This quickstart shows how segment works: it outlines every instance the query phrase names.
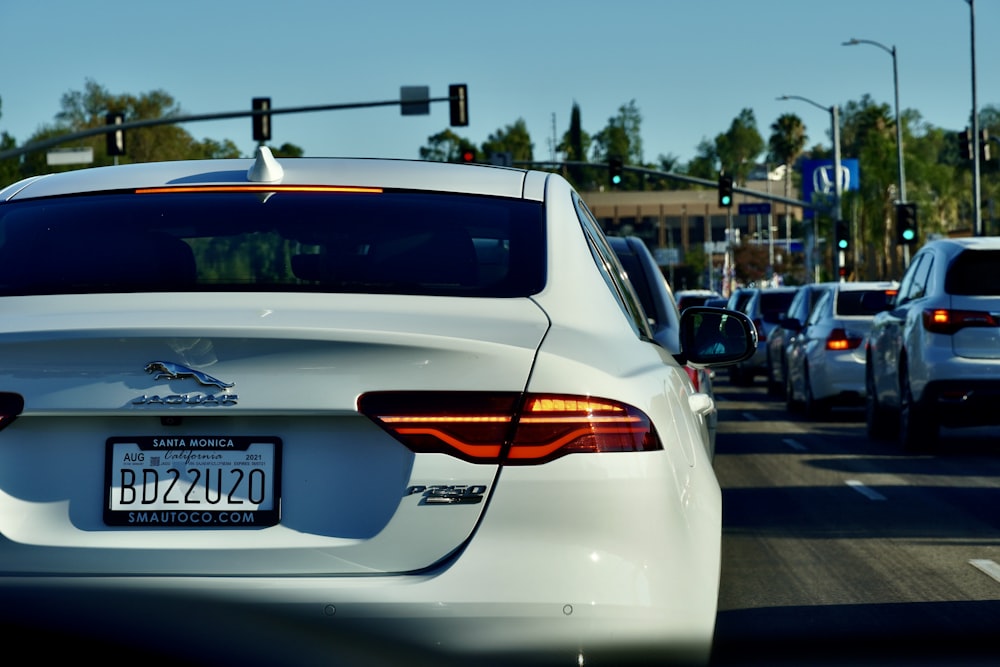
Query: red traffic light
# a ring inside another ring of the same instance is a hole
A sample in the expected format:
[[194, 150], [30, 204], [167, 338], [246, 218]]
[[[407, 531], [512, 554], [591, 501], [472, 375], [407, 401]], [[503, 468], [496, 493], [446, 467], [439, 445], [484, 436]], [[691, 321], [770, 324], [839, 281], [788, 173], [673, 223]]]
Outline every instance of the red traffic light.
[[471, 149], [467, 149], [462, 152], [461, 161], [466, 164], [469, 164], [475, 162], [475, 151]]

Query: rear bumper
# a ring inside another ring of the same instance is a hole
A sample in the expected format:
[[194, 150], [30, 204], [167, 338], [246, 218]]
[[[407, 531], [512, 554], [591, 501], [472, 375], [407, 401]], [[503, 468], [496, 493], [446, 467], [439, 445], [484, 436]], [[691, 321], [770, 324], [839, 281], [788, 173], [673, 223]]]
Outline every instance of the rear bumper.
[[1000, 380], [937, 380], [927, 384], [919, 401], [919, 409], [929, 409], [933, 411], [941, 425], [952, 427], [1000, 425], [1000, 412], [997, 408], [1000, 403]]
[[[248, 576], [104, 576], [45, 573], [0, 576], [0, 627], [8, 637], [26, 627], [30, 634], [50, 634], [53, 641], [82, 636], [89, 641], [130, 651], [134, 644], [166, 652], [163, 664], [182, 656], [184, 664], [241, 665], [453, 664], [474, 659], [477, 664], [577, 664], [580, 653], [588, 664], [706, 664], [710, 654], [716, 615], [721, 557], [721, 492], [709, 465], [686, 466], [679, 452], [669, 449], [636, 455], [594, 454], [571, 456], [544, 466], [506, 468], [475, 535], [449, 559], [430, 570], [415, 573], [330, 576], [301, 574]], [[668, 460], [675, 455], [682, 459], [675, 468]], [[414, 532], [414, 543], [427, 538]]]

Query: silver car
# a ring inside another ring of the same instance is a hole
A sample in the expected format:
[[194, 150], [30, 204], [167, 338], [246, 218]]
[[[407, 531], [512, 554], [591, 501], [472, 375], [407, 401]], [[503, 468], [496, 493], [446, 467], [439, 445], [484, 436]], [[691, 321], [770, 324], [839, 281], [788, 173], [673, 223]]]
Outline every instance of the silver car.
[[787, 347], [786, 402], [788, 409], [793, 412], [803, 409], [809, 418], [822, 418], [834, 406], [862, 406], [865, 394], [864, 370], [865, 366], [864, 342], [876, 313], [882, 312], [896, 293], [897, 283], [885, 281], [838, 282], [822, 294], [802, 328]]
[[778, 326], [770, 330], [766, 343], [767, 369], [768, 367], [767, 388], [769, 395], [784, 397], [787, 372], [787, 346], [797, 336], [821, 296], [835, 284], [831, 282], [821, 283], [810, 283], [799, 286], [785, 314], [779, 319]]

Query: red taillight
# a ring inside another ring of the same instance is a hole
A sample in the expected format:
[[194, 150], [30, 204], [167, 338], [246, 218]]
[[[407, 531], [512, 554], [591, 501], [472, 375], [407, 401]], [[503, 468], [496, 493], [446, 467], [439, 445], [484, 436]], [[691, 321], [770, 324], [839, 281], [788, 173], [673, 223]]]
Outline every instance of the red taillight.
[[0, 430], [9, 425], [23, 411], [24, 405], [23, 397], [16, 393], [4, 392], [0, 392]]
[[943, 309], [928, 309], [923, 311], [922, 316], [923, 328], [929, 332], [950, 335], [965, 327], [995, 327], [1000, 326], [1000, 321], [993, 315], [987, 312], [981, 311], [953, 310]]
[[764, 325], [762, 319], [754, 319], [753, 322], [757, 332], [758, 344], [767, 341], [767, 335], [764, 329]]
[[831, 331], [826, 341], [826, 349], [832, 351], [844, 351], [854, 349], [860, 346], [864, 337], [848, 332], [842, 328], [836, 328]]
[[695, 391], [697, 392], [701, 391], [700, 386], [698, 371], [694, 368], [690, 366], [685, 365], [684, 369], [686, 373], [689, 377], [693, 385]]
[[533, 464], [542, 463], [572, 453], [660, 450], [662, 445], [647, 417], [639, 410], [618, 402], [590, 397], [566, 395], [526, 395], [506, 393], [458, 392], [375, 392], [360, 396], [358, 401], [359, 411], [373, 420], [413, 451], [423, 453], [444, 453], [477, 463]]

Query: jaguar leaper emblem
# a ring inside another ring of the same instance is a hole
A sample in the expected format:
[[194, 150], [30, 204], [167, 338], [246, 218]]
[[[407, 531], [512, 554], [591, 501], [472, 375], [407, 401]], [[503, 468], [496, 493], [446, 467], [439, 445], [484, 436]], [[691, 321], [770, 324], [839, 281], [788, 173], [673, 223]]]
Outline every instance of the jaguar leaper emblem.
[[225, 389], [233, 387], [235, 383], [226, 383], [201, 371], [189, 368], [179, 364], [163, 361], [155, 361], [148, 363], [145, 367], [145, 371], [151, 374], [155, 373], [154, 380], [192, 378], [204, 386], [213, 386], [221, 389]]

